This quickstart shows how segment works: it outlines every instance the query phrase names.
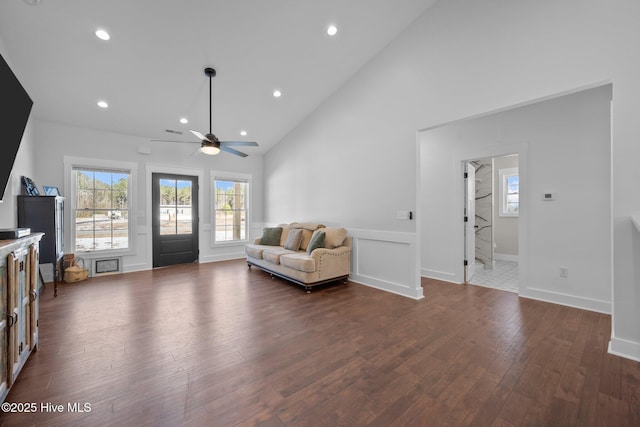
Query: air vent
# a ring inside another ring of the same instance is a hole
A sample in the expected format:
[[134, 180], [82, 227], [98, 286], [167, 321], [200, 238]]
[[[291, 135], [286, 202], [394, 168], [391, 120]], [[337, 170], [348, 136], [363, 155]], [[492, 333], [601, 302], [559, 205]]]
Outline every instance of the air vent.
[[97, 276], [107, 274], [121, 273], [122, 269], [121, 260], [119, 256], [114, 258], [104, 259], [93, 259], [93, 276]]
[[165, 129], [165, 132], [173, 134], [182, 135], [183, 133], [183, 132], [170, 129]]

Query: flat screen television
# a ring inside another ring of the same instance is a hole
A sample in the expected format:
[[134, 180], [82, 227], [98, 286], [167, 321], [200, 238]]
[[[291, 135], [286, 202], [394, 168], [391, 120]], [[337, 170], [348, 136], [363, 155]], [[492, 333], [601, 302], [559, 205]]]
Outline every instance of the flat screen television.
[[3, 200], [4, 196], [11, 174], [33, 103], [32, 100], [8, 65], [4, 58], [0, 54], [0, 176], [0, 200]]

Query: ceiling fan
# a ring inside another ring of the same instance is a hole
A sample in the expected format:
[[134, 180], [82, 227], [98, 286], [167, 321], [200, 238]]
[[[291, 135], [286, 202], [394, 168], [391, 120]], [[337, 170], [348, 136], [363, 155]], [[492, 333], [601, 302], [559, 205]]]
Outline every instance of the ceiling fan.
[[209, 117], [209, 131], [206, 135], [194, 130], [190, 130], [191, 133], [197, 137], [200, 141], [180, 141], [158, 140], [150, 140], [153, 142], [168, 142], [191, 143], [199, 143], [201, 146], [198, 151], [208, 155], [217, 155], [221, 150], [241, 157], [247, 157], [248, 155], [233, 148], [230, 147], [235, 146], [258, 146], [257, 142], [245, 141], [220, 141], [212, 132], [212, 78], [216, 76], [216, 70], [207, 66], [204, 70], [205, 75], [209, 77], [209, 108], [210, 112]]

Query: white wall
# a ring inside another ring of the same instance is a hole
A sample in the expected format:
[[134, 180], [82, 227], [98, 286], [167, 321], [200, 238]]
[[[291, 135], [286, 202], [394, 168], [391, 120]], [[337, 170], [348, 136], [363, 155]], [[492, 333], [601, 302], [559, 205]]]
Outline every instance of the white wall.
[[[11, 176], [6, 188], [3, 199], [0, 202], [0, 228], [13, 228], [17, 227], [17, 196], [23, 193], [22, 189], [21, 176], [34, 177], [34, 152], [33, 148], [34, 144], [33, 127], [34, 120], [32, 112], [27, 123], [13, 167]], [[0, 53], [7, 63], [12, 67], [11, 58], [9, 57], [2, 40], [0, 38]], [[12, 68], [12, 69], [20, 80], [19, 74]], [[25, 88], [28, 93], [28, 87]]]
[[[525, 153], [520, 170], [521, 189], [519, 226], [520, 264], [522, 272], [519, 285], [520, 295], [611, 313], [611, 300], [610, 159], [610, 115], [611, 85], [597, 88], [476, 119], [468, 120], [422, 132], [420, 150], [424, 165], [421, 169], [421, 187], [424, 191], [420, 210], [430, 213], [421, 216], [423, 275], [463, 283], [463, 226], [461, 215], [450, 215], [463, 205], [462, 161], [477, 157], [477, 152], [508, 154], [515, 144]], [[555, 193], [555, 201], [544, 201], [542, 195], [549, 192]], [[565, 278], [559, 276], [560, 267], [569, 268], [569, 276]], [[434, 150], [441, 154], [437, 158], [449, 161], [429, 161]], [[429, 209], [433, 198], [441, 201], [437, 210]], [[453, 185], [437, 184], [444, 180]]]
[[495, 248], [495, 255], [497, 259], [516, 259], [518, 255], [518, 230], [519, 218], [516, 216], [499, 216], [500, 201], [499, 196], [500, 178], [499, 173], [500, 169], [514, 168], [519, 166], [518, 155], [511, 156], [500, 157], [494, 158], [493, 179], [495, 191], [494, 193], [493, 214], [493, 232]]
[[[59, 188], [63, 196], [69, 195], [68, 181], [65, 177], [64, 159], [70, 157], [96, 159], [117, 163], [137, 163], [137, 180], [131, 218], [135, 222], [134, 253], [123, 257], [124, 271], [132, 271], [152, 268], [150, 193], [150, 177], [152, 172], [166, 172], [199, 176], [200, 244], [200, 262], [239, 258], [244, 257], [244, 244], [213, 245], [212, 188], [211, 183], [213, 171], [252, 176], [252, 186], [250, 194], [252, 208], [251, 233], [253, 237], [260, 233], [263, 215], [263, 156], [251, 155], [244, 159], [224, 153], [213, 157], [200, 154], [192, 156], [193, 152], [198, 148], [197, 144], [152, 143], [150, 155], [137, 153], [139, 145], [149, 146], [148, 139], [40, 121], [36, 121], [35, 130], [36, 148], [34, 180], [39, 185], [51, 185]], [[71, 204], [67, 202], [65, 220], [65, 252], [74, 252], [69, 236], [72, 224]]]
[[[396, 209], [416, 210], [417, 186], [416, 131], [454, 121], [607, 82], [614, 82], [611, 167], [613, 234], [613, 324], [611, 351], [640, 359], [640, 291], [640, 238], [632, 226], [630, 215], [640, 212], [640, 192], [636, 190], [635, 163], [640, 156], [640, 121], [636, 119], [640, 106], [640, 57], [632, 54], [640, 43], [640, 3], [633, 0], [583, 0], [520, 2], [504, 0], [450, 0], [439, 2], [416, 21], [265, 157], [266, 220], [275, 222], [287, 219], [318, 219], [356, 228], [396, 233], [416, 233], [416, 223], [395, 220]], [[431, 207], [417, 212], [417, 218], [437, 208], [441, 201], [433, 199]], [[377, 262], [385, 264], [382, 252]], [[436, 151], [432, 158], [443, 160]]]

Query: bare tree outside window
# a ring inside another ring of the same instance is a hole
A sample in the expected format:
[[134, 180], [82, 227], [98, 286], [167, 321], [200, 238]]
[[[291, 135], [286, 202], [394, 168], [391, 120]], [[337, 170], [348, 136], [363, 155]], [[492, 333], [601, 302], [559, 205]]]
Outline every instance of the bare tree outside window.
[[246, 181], [232, 180], [221, 180], [215, 179], [215, 241], [219, 242], [242, 241], [247, 239], [247, 200], [248, 184]]
[[125, 249], [129, 248], [129, 210], [128, 201], [130, 174], [126, 172], [83, 169], [75, 169], [75, 204], [74, 209], [75, 225], [75, 243], [74, 248], [76, 252], [87, 252], [104, 250]]
[[160, 235], [192, 234], [192, 185], [191, 181], [185, 181], [169, 179], [160, 179]]

